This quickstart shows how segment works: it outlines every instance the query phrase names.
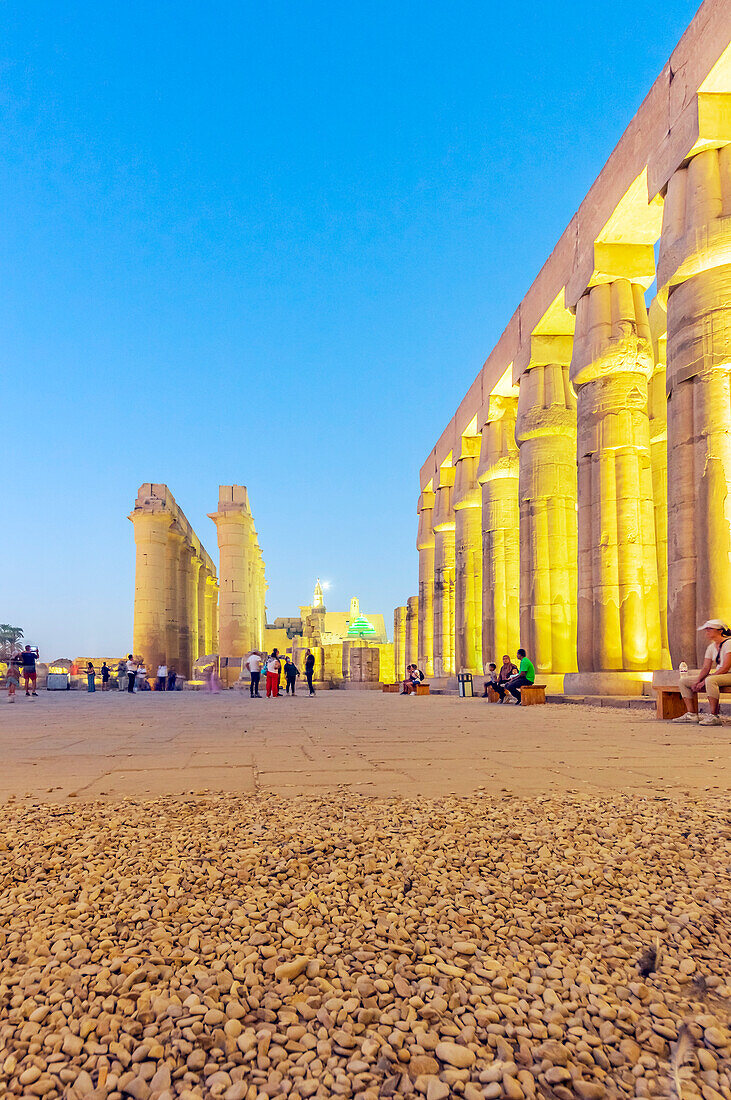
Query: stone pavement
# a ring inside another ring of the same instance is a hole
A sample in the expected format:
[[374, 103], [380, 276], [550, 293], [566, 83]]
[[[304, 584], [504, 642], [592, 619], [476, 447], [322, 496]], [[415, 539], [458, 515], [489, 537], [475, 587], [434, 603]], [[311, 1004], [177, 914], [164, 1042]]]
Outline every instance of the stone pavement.
[[364, 795], [468, 795], [478, 790], [491, 794], [546, 795], [569, 792], [593, 794], [724, 792], [731, 786], [731, 726], [699, 727], [661, 723], [647, 712], [550, 705], [523, 709], [446, 696], [416, 698], [370, 692], [325, 691], [315, 696], [253, 701], [245, 694], [231, 691], [215, 696], [192, 693], [125, 695], [114, 693], [43, 693], [35, 700], [20, 695], [14, 707], [0, 701], [1, 760], [0, 799], [29, 796], [46, 801], [189, 794], [203, 791], [301, 793], [322, 794], [343, 787]]

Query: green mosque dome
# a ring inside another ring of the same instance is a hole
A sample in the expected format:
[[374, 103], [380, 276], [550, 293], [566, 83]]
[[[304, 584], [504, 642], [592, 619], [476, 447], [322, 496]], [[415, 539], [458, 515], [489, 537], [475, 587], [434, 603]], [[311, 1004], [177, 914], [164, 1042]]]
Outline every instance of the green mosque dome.
[[369, 637], [377, 635], [375, 629], [371, 622], [361, 615], [358, 615], [358, 617], [350, 623], [347, 635], [348, 638], [359, 637]]

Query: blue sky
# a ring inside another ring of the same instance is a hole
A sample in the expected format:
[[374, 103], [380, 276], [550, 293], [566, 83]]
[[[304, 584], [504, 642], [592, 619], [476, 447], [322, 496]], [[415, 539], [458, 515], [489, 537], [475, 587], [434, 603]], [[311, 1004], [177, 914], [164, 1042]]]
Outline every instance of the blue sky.
[[46, 656], [122, 653], [131, 641], [135, 549], [128, 515], [141, 481], [166, 481], [206, 546], [216, 557], [215, 528], [205, 513], [215, 510], [219, 483], [246, 483], [267, 566], [269, 618], [297, 613], [319, 575], [332, 583], [327, 605], [342, 610], [356, 593], [363, 608], [386, 614], [417, 590], [416, 509], [419, 467], [697, 9], [686, 0], [538, 5], [445, 2], [263, 3], [39, 3], [6, 0], [1, 9], [0, 321], [6, 461], [3, 524], [6, 565], [0, 583], [0, 620], [21, 625]]

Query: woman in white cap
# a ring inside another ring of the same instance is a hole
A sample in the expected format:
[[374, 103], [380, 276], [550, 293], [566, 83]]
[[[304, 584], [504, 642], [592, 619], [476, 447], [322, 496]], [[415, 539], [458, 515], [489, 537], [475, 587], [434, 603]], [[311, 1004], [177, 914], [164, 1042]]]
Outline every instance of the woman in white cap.
[[[698, 631], [704, 631], [708, 642], [703, 665], [698, 675], [681, 675], [679, 681], [680, 689], [686, 708], [686, 713], [675, 719], [676, 722], [698, 722], [703, 725], [721, 725], [719, 713], [719, 689], [723, 686], [731, 686], [731, 631], [725, 623], [718, 619], [710, 619], [700, 627]], [[711, 713], [699, 718], [698, 707], [698, 694], [705, 690], [708, 696]]]

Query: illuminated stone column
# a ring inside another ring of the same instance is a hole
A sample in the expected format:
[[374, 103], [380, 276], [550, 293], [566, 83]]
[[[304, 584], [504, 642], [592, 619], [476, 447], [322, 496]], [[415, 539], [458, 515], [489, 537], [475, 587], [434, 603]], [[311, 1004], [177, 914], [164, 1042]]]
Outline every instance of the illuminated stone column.
[[134, 512], [128, 517], [133, 521], [136, 553], [133, 649], [134, 655], [141, 655], [148, 668], [156, 669], [158, 664], [166, 662], [168, 614], [165, 598], [166, 557], [171, 516], [164, 512]]
[[250, 650], [254, 639], [251, 574], [251, 560], [254, 552], [255, 534], [245, 486], [220, 486], [219, 510], [210, 516], [217, 528], [219, 551], [220, 607], [219, 640], [219, 651], [223, 656], [240, 658]]
[[199, 578], [203, 560], [193, 551], [190, 556], [187, 577], [187, 612], [190, 635], [190, 647], [191, 665], [201, 654], [199, 636], [199, 611], [198, 606]]
[[218, 626], [218, 584], [216, 578], [209, 574], [206, 578], [206, 653], [213, 654], [219, 652]]
[[394, 654], [395, 676], [397, 681], [404, 681], [406, 662], [405, 656], [406, 646], [406, 620], [407, 610], [405, 606], [394, 608]]
[[418, 627], [418, 665], [428, 679], [434, 674], [433, 602], [434, 598], [434, 557], [435, 539], [432, 525], [433, 521], [434, 492], [424, 491], [420, 498], [417, 543], [419, 558]]
[[482, 503], [482, 662], [494, 661], [499, 665], [504, 654], [514, 655], [520, 645], [520, 568], [518, 447], [515, 438], [518, 398], [490, 396], [488, 418], [482, 430], [478, 479], [481, 485]]
[[662, 660], [648, 407], [648, 382], [654, 368], [643, 286], [622, 278], [590, 288], [578, 301], [570, 377], [577, 391], [578, 521], [578, 665], [581, 672], [644, 671], [659, 668]]
[[671, 668], [667, 627], [668, 572], [667, 567], [667, 416], [666, 375], [667, 315], [657, 296], [651, 304], [648, 314], [653, 347], [654, 371], [648, 383], [648, 405], [650, 436], [650, 448], [654, 513], [662, 656], [661, 667]]
[[405, 664], [418, 664], [418, 597], [413, 596], [408, 598], [407, 603], [406, 627], [405, 640]]
[[192, 649], [190, 603], [193, 587], [192, 549], [189, 543], [184, 539], [179, 554], [178, 598], [179, 665], [176, 669], [189, 679], [191, 674], [192, 664]]
[[184, 535], [177, 525], [169, 526], [166, 548], [166, 554], [164, 596], [167, 613], [166, 624], [166, 652], [168, 665], [183, 674], [185, 653], [181, 641], [180, 619], [184, 603], [184, 579], [182, 563], [184, 548]]
[[731, 145], [700, 152], [668, 180], [658, 266], [658, 291], [667, 302], [668, 558], [668, 635], [673, 664], [701, 662], [704, 643], [696, 627], [708, 617], [731, 620], [731, 358]]
[[433, 623], [434, 676], [440, 678], [450, 677], [455, 675], [455, 531], [456, 527], [455, 514], [452, 505], [452, 490], [455, 474], [455, 467], [443, 467], [440, 472], [440, 484], [436, 491], [433, 519], [434, 539], [434, 590]]
[[262, 649], [266, 622], [266, 612], [265, 605], [267, 585], [265, 579], [265, 568], [261, 550], [257, 541], [254, 565], [254, 595], [255, 599], [254, 608], [254, 629], [252, 647], [258, 649]]
[[576, 401], [568, 376], [568, 363], [533, 363], [521, 376], [516, 421], [516, 438], [519, 448], [520, 568], [520, 643], [532, 655], [537, 671], [547, 673], [564, 673], [576, 671], [577, 520], [576, 511]]
[[455, 670], [482, 674], [482, 505], [481, 490], [477, 480], [478, 459], [480, 448], [480, 436], [463, 438], [461, 456], [456, 463], [455, 481], [452, 494], [455, 517]]
[[206, 603], [207, 581], [209, 574], [205, 562], [201, 561], [198, 573], [197, 594], [197, 599], [196, 603], [197, 611], [197, 627], [198, 649], [197, 658], [208, 653], [207, 647], [208, 641], [206, 629]]

